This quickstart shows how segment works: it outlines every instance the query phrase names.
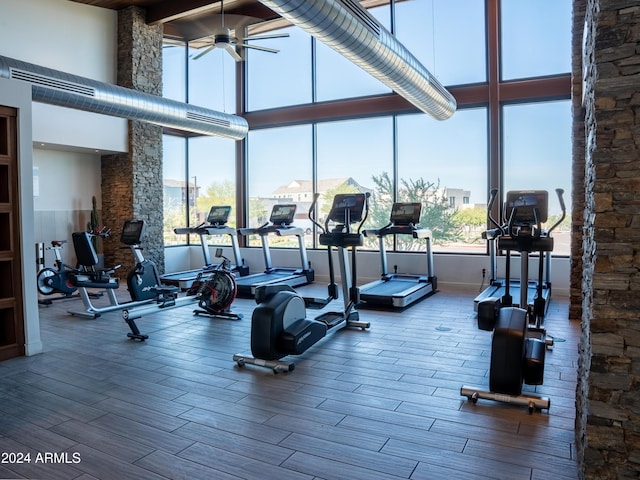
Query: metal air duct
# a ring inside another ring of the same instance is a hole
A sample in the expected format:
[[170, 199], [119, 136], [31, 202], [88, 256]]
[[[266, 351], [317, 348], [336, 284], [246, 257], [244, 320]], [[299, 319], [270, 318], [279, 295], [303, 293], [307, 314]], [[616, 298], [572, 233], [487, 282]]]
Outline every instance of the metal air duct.
[[456, 100], [405, 47], [355, 0], [258, 0], [263, 4], [293, 24], [298, 26], [359, 66], [399, 94], [421, 110], [439, 120], [446, 120], [456, 111]]
[[6, 57], [0, 55], [0, 77], [29, 82], [32, 86], [32, 97], [34, 101], [107, 115], [141, 121], [200, 134], [218, 136], [239, 140], [243, 139], [248, 131], [248, 124], [244, 118], [149, 94], [51, 69]]

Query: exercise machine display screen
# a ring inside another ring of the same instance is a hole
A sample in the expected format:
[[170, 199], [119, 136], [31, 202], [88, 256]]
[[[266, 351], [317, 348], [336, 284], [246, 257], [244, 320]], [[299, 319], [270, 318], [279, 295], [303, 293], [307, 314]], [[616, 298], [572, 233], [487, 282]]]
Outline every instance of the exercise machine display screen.
[[541, 190], [528, 190], [524, 191], [508, 191], [505, 204], [505, 220], [512, 219], [513, 225], [530, 225], [538, 222], [543, 223], [547, 221], [548, 213], [548, 192]]
[[395, 202], [392, 207], [390, 219], [391, 222], [396, 225], [418, 225], [420, 219], [422, 203], [403, 203]]
[[141, 239], [144, 228], [144, 220], [127, 220], [124, 224], [120, 240], [123, 244], [128, 245], [136, 245], [141, 243]]
[[289, 225], [293, 223], [297, 206], [294, 204], [277, 204], [273, 206], [272, 212], [270, 218], [270, 222], [275, 225]]
[[212, 206], [208, 214], [207, 222], [212, 225], [223, 225], [227, 223], [229, 215], [231, 210], [231, 206]]
[[354, 223], [361, 222], [364, 209], [365, 201], [365, 193], [359, 193], [357, 194], [338, 194], [334, 196], [332, 207], [329, 213], [328, 220], [338, 223]]

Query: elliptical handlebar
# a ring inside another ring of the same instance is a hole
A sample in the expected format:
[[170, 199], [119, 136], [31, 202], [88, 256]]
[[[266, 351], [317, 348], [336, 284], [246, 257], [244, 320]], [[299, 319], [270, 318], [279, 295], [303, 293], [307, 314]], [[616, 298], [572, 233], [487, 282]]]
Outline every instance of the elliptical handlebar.
[[548, 233], [549, 234], [565, 219], [566, 215], [566, 208], [563, 197], [564, 191], [562, 188], [556, 188], [555, 190], [559, 201], [562, 212], [562, 214], [560, 218], [553, 226], [549, 228]]
[[313, 200], [308, 212], [308, 216], [311, 222], [316, 226], [324, 233], [326, 233], [327, 229], [323, 225], [318, 222], [315, 216], [315, 208], [317, 204], [318, 199], [320, 195], [319, 193], [315, 193], [313, 199]]
[[[542, 227], [537, 208], [533, 208], [532, 213], [533, 217], [533, 221], [530, 225], [529, 223], [515, 226], [515, 220], [517, 216], [518, 207], [514, 207], [511, 211], [507, 226], [507, 231], [502, 233], [512, 237], [519, 237], [521, 232], [524, 232], [527, 237], [539, 238], [542, 233]], [[531, 226], [535, 223], [535, 228]]]
[[361, 221], [358, 226], [357, 233], [360, 234], [363, 226], [367, 219], [369, 212], [369, 204], [370, 192], [365, 192], [364, 211], [365, 212]]
[[[332, 231], [329, 226], [330, 222], [334, 222], [342, 233], [351, 234], [350, 224], [358, 223], [357, 234], [360, 235], [363, 226], [369, 214], [369, 202], [370, 192], [365, 193], [349, 194], [337, 194], [334, 198], [334, 203], [323, 225], [318, 221], [314, 214], [318, 199], [321, 195], [318, 193], [314, 194], [313, 200], [308, 212], [309, 220], [320, 229], [320, 234], [327, 234]], [[352, 208], [358, 204], [348, 205], [340, 205], [336, 207], [336, 199], [340, 197], [349, 197], [354, 196], [363, 197], [362, 205], [362, 209], [352, 212]], [[358, 217], [351, 218], [351, 213], [356, 213]], [[344, 218], [339, 217], [344, 216]]]
[[491, 213], [494, 204], [497, 197], [498, 191], [497, 187], [490, 190], [490, 197], [489, 202], [487, 207], [488, 217], [489, 219], [502, 234], [504, 233], [504, 226], [497, 222], [493, 217]]

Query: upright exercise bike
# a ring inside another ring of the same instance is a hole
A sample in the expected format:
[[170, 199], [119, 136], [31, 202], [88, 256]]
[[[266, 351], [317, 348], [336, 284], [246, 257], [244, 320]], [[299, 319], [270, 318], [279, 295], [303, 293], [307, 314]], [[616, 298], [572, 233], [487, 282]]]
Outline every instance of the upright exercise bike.
[[[498, 249], [506, 252], [506, 277], [503, 295], [484, 299], [478, 304], [478, 329], [493, 331], [489, 377], [489, 391], [466, 386], [462, 387], [460, 393], [474, 403], [480, 398], [528, 406], [530, 414], [536, 409], [550, 409], [549, 397], [522, 393], [522, 385], [542, 385], [544, 378], [545, 353], [547, 348], [553, 346], [553, 339], [547, 336], [543, 322], [546, 310], [546, 301], [542, 291], [544, 262], [544, 256], [552, 251], [554, 243], [551, 233], [565, 219], [566, 213], [562, 189], [556, 189], [562, 213], [560, 219], [548, 230], [542, 230], [542, 224], [548, 220], [548, 193], [544, 191], [511, 191], [507, 193], [502, 225], [495, 221]], [[519, 252], [521, 258], [519, 303], [514, 302], [511, 294], [510, 267], [511, 252]], [[540, 252], [536, 297], [530, 303], [528, 292], [528, 260], [531, 252]]]
[[[249, 364], [270, 368], [276, 373], [294, 371], [295, 363], [282, 361], [287, 355], [300, 355], [323, 338], [347, 327], [355, 327], [364, 330], [370, 327], [369, 323], [360, 321], [355, 306], [359, 301], [356, 283], [356, 247], [363, 245], [364, 238], [361, 229], [368, 215], [368, 194], [339, 194], [334, 197], [332, 207], [326, 219], [324, 226], [310, 218], [320, 229], [319, 244], [327, 246], [330, 279], [329, 296], [337, 298], [337, 292], [332, 254], [333, 247], [337, 248], [340, 267], [344, 304], [342, 311], [324, 313], [313, 319], [306, 319], [305, 300], [288, 285], [265, 285], [256, 289], [256, 300], [259, 304], [253, 312], [251, 330], [251, 351], [253, 356], [234, 355], [233, 359], [240, 367]], [[358, 227], [355, 231], [351, 226], [357, 223]], [[349, 250], [351, 254], [351, 268], [349, 264]]]
[[48, 296], [55, 294], [60, 294], [56, 297], [43, 299], [39, 299], [38, 303], [45, 305], [50, 305], [53, 300], [73, 298], [78, 296], [73, 294], [77, 291], [77, 287], [73, 285], [71, 275], [76, 269], [63, 263], [61, 253], [63, 246], [68, 241], [64, 240], [53, 240], [50, 247], [45, 248], [53, 251], [55, 256], [54, 268], [47, 267], [39, 270], [37, 274], [37, 284], [38, 292], [43, 295]]

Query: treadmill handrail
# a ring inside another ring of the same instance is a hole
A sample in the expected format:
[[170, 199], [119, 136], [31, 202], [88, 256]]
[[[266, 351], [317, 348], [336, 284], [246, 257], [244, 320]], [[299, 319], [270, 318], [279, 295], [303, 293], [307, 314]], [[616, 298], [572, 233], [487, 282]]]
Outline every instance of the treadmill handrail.
[[272, 225], [268, 222], [265, 223], [258, 227], [246, 227], [237, 229], [237, 232], [241, 235], [246, 236], [250, 235], [259, 234], [260, 231], [266, 227]]
[[182, 227], [174, 228], [174, 233], [177, 234], [196, 234], [200, 233], [197, 230], [207, 224], [204, 222], [194, 227]]
[[377, 229], [368, 229], [363, 232], [365, 236], [371, 236], [382, 237], [390, 235], [410, 235], [416, 239], [432, 238], [432, 231], [427, 228], [418, 227], [414, 225], [395, 225], [390, 223], [384, 227]]
[[220, 225], [216, 226], [205, 226], [200, 228], [198, 232], [202, 231], [208, 235], [236, 235], [236, 230], [232, 227], [224, 225]]
[[279, 227], [273, 231], [279, 236], [299, 236], [304, 235], [304, 230], [300, 227], [289, 225], [291, 226]]
[[304, 230], [300, 227], [292, 225], [266, 224], [256, 228], [242, 228], [238, 230], [238, 233], [245, 236], [252, 235], [256, 235], [265, 236], [271, 234], [275, 234], [279, 236], [283, 236], [304, 235]]
[[377, 229], [367, 229], [363, 230], [363, 234], [366, 236], [377, 236], [377, 237], [386, 235], [390, 234], [385, 231], [390, 227], [393, 226], [393, 222], [389, 222], [389, 223], [382, 227]]

